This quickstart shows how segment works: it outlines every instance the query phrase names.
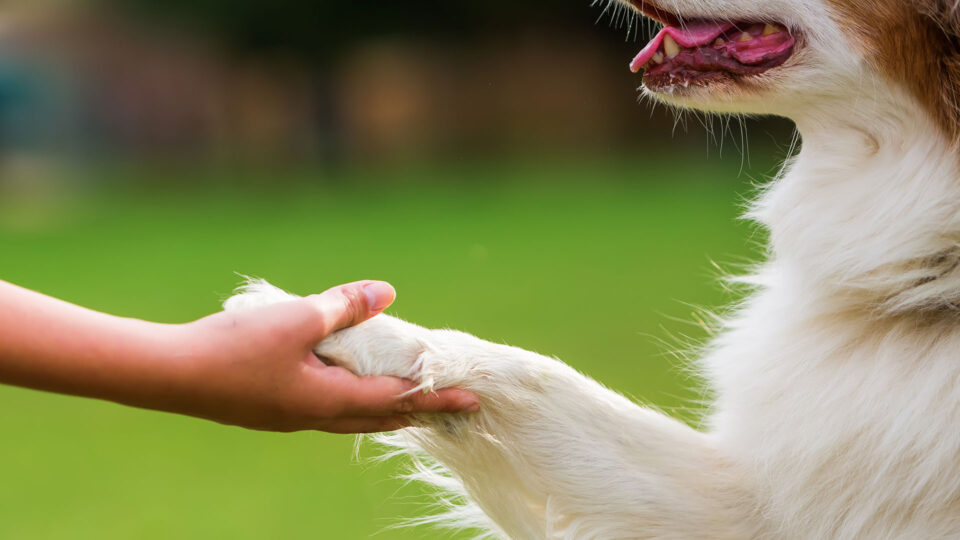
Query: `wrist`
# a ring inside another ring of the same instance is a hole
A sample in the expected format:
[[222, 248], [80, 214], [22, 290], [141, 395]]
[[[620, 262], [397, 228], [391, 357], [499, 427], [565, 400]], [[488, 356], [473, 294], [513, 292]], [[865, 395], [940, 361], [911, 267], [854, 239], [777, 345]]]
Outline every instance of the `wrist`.
[[105, 322], [99, 335], [92, 335], [89, 343], [83, 344], [90, 349], [77, 360], [84, 364], [77, 368], [84, 370], [75, 377], [78, 388], [74, 393], [139, 407], [156, 408], [165, 392], [174, 387], [180, 376], [176, 353], [180, 339], [177, 326], [123, 318], [113, 318]]
[[205, 362], [203, 342], [197, 338], [196, 323], [174, 324], [163, 324], [140, 321], [135, 321], [136, 327], [133, 331], [131, 351], [124, 353], [125, 360], [120, 362], [125, 373], [117, 379], [110, 400], [137, 407], [181, 413], [190, 413], [190, 399], [198, 393], [198, 388], [205, 377], [202, 371]]

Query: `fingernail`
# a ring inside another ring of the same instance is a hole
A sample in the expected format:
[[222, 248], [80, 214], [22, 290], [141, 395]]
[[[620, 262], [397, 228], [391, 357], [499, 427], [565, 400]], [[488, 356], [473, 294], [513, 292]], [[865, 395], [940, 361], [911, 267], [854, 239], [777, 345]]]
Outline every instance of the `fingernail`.
[[364, 286], [363, 291], [366, 297], [368, 309], [372, 313], [379, 313], [391, 304], [395, 298], [396, 294], [395, 289], [388, 283], [379, 281], [375, 281]]
[[474, 403], [466, 408], [464, 411], [466, 413], [475, 413], [479, 411], [480, 409], [480, 404], [478, 403]]

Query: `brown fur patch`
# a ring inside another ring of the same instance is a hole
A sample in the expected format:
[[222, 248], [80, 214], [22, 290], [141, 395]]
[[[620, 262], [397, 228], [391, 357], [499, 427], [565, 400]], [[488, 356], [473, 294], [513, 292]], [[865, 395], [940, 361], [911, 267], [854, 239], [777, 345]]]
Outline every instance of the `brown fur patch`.
[[913, 93], [941, 127], [954, 144], [960, 144], [960, 0], [826, 0], [834, 10], [840, 23], [849, 29], [887, 77], [904, 85]]

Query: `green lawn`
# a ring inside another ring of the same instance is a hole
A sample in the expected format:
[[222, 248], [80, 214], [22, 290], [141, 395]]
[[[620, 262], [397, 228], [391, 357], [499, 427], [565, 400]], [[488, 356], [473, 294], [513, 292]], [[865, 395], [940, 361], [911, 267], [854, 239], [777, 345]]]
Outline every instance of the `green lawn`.
[[[238, 280], [234, 272], [261, 276], [296, 293], [310, 293], [344, 281], [373, 277], [393, 282], [400, 294], [392, 313], [425, 325], [453, 327], [560, 358], [623, 393], [690, 419], [696, 417], [696, 385], [661, 341], [677, 346], [679, 334], [702, 339], [691, 305], [716, 306], [724, 300], [712, 262], [742, 263], [751, 251], [752, 229], [734, 219], [749, 185], [738, 160], [699, 160], [677, 164], [664, 159], [658, 165], [629, 160], [580, 160], [411, 168], [326, 175], [299, 173], [295, 182], [249, 181], [238, 191], [227, 190], [225, 181], [178, 173], [175, 185], [132, 190], [114, 182], [65, 198], [0, 203], [0, 278], [110, 313], [171, 322], [188, 321], [216, 310]], [[418, 538], [442, 536], [431, 530], [383, 530], [398, 518], [416, 513], [423, 491], [390, 478], [395, 466], [352, 462], [352, 438], [313, 433], [282, 435], [251, 432], [186, 418], [129, 409], [105, 403], [0, 387], [0, 538], [183, 539], [233, 538]]]

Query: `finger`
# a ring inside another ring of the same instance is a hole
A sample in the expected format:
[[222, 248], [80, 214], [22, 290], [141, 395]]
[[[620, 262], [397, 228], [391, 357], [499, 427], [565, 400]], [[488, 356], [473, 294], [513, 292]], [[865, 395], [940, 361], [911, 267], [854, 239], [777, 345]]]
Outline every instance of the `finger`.
[[380, 281], [361, 281], [335, 287], [319, 294], [310, 296], [305, 299], [320, 313], [320, 322], [316, 337], [318, 341], [337, 330], [358, 324], [380, 313], [394, 301], [396, 294], [395, 289], [388, 283]]
[[444, 389], [434, 392], [413, 391], [415, 383], [404, 379], [383, 376], [379, 377], [358, 377], [344, 385], [340, 385], [337, 389], [343, 391], [343, 404], [346, 414], [353, 416], [379, 416], [415, 413], [469, 413], [478, 411], [480, 407], [479, 398], [471, 392], [459, 389]]
[[473, 393], [463, 389], [449, 388], [427, 392], [417, 392], [400, 397], [397, 410], [405, 414], [414, 413], [472, 413], [480, 410], [480, 399]]
[[333, 433], [341, 434], [360, 433], [374, 433], [388, 431], [393, 431], [411, 426], [409, 419], [401, 415], [393, 416], [362, 417], [352, 418], [344, 418], [333, 420], [327, 420], [315, 427], [318, 430]]
[[390, 416], [402, 411], [398, 404], [401, 395], [409, 392], [415, 388], [415, 384], [408, 380], [392, 377], [381, 376], [359, 377], [344, 369], [335, 367], [331, 367], [321, 371], [321, 376], [332, 382], [336, 379], [334, 385], [328, 386], [336, 389], [334, 394], [327, 394], [325, 401], [333, 401], [338, 403], [338, 416], [353, 417], [382, 416]]

